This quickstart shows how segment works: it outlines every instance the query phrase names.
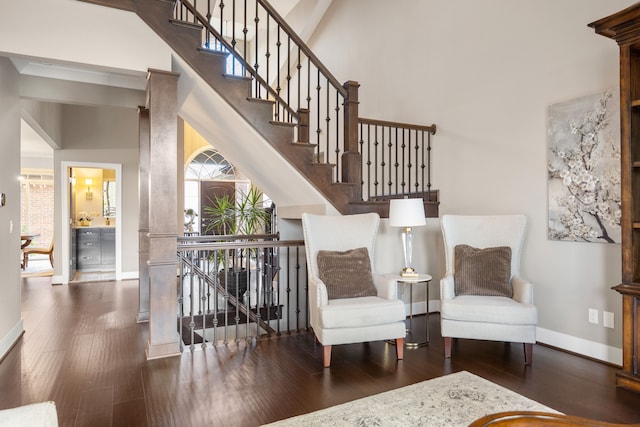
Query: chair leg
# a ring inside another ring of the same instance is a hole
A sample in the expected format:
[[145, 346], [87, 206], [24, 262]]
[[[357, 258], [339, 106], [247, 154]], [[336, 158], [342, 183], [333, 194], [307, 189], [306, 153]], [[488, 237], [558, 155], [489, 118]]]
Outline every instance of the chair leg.
[[533, 344], [531, 343], [524, 343], [525, 363], [525, 365], [531, 365], [532, 363], [533, 349]]
[[49, 257], [50, 263], [52, 268], [54, 268], [53, 252], [51, 252], [49, 253]]
[[324, 355], [324, 367], [326, 368], [330, 367], [331, 359], [331, 352], [332, 346], [330, 345], [325, 345], [324, 347], [323, 345]]
[[28, 254], [23, 252], [23, 261], [22, 265], [23, 269], [26, 269], [28, 265]]
[[403, 360], [404, 350], [404, 338], [397, 338], [395, 341], [396, 353], [398, 361], [399, 360]]
[[444, 337], [444, 350], [445, 358], [451, 358], [451, 352], [452, 342], [452, 338], [450, 337]]

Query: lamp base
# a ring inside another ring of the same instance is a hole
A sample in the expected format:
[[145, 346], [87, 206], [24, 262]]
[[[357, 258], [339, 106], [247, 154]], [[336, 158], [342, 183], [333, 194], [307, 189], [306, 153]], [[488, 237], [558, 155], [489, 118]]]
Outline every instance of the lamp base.
[[400, 273], [401, 278], [402, 277], [418, 277], [419, 275], [413, 268], [409, 267], [404, 267]]

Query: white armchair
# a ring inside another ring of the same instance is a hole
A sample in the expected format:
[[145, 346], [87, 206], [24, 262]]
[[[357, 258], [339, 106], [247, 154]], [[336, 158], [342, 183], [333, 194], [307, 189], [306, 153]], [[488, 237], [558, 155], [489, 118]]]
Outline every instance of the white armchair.
[[[403, 348], [406, 327], [404, 321], [406, 317], [404, 303], [397, 298], [397, 282], [375, 273], [373, 261], [374, 245], [379, 225], [379, 216], [374, 213], [339, 216], [314, 215], [305, 213], [302, 217], [309, 284], [309, 298], [310, 322], [317, 340], [324, 346], [324, 367], [330, 367], [332, 345], [387, 340], [395, 340], [397, 359], [403, 359]], [[373, 281], [377, 295], [350, 297], [342, 297], [338, 299], [330, 299], [327, 285], [319, 278], [323, 275], [318, 266], [318, 251], [343, 252], [362, 247], [367, 248]]]
[[[524, 343], [525, 363], [530, 366], [532, 360], [532, 347], [536, 340], [537, 309], [533, 303], [533, 285], [519, 276], [521, 251], [523, 244], [527, 217], [519, 215], [471, 216], [443, 215], [441, 223], [445, 250], [446, 272], [440, 283], [441, 299], [441, 332], [444, 339], [445, 357], [451, 357], [452, 338], [461, 338]], [[459, 245], [467, 245], [479, 249], [509, 247], [511, 251], [510, 282], [512, 297], [491, 295], [491, 296], [472, 294], [456, 295], [455, 271], [456, 267], [455, 248]]]

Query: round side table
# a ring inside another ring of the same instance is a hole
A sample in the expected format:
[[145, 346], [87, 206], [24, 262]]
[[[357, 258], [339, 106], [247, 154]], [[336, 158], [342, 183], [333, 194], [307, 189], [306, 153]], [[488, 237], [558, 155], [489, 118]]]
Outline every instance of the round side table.
[[[416, 348], [428, 345], [429, 341], [429, 286], [432, 276], [427, 274], [419, 274], [415, 277], [402, 276], [396, 273], [385, 274], [385, 277], [395, 280], [400, 283], [409, 285], [410, 294], [409, 311], [409, 324], [407, 330], [408, 335], [412, 336], [411, 341], [405, 339], [405, 346], [408, 348]], [[413, 318], [413, 284], [424, 284], [426, 291], [426, 312], [425, 317], [426, 337], [424, 341], [415, 341], [413, 338], [413, 330], [412, 326]]]

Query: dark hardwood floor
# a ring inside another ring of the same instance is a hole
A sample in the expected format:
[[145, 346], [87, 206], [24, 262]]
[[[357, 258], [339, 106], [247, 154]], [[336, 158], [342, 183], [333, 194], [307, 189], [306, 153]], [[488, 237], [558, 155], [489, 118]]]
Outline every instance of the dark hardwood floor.
[[[405, 350], [405, 360], [398, 362], [392, 345], [383, 342], [334, 346], [331, 369], [322, 368], [322, 350], [309, 334], [285, 336], [270, 340], [186, 351], [179, 357], [146, 361], [144, 354], [148, 326], [135, 323], [137, 311], [137, 281], [73, 283], [69, 285], [50, 286], [50, 278], [23, 278], [23, 314], [25, 334], [0, 364], [0, 409], [46, 400], [56, 401], [60, 426], [255, 426], [462, 370], [469, 371], [564, 413], [613, 422], [640, 422], [640, 395], [615, 387], [616, 368], [539, 345], [534, 346], [533, 366], [525, 368], [522, 345], [464, 340], [454, 342], [453, 359], [444, 359], [437, 314], [430, 317], [431, 344], [426, 347]], [[423, 325], [419, 318], [413, 320], [416, 327]]]

